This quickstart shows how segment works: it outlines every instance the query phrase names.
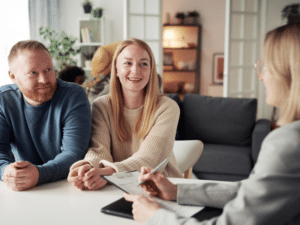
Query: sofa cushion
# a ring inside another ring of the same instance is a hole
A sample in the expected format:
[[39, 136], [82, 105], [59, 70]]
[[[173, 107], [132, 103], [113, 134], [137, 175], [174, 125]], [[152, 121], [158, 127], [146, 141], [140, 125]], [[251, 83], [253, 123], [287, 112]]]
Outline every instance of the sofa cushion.
[[252, 167], [251, 156], [251, 147], [247, 146], [234, 146], [211, 144], [204, 144], [204, 148], [202, 153], [199, 159], [193, 167], [193, 171], [198, 172], [210, 173], [231, 174], [242, 175], [246, 175], [250, 174]]
[[187, 94], [181, 104], [181, 112], [179, 130], [179, 139], [186, 140], [191, 140], [195, 139], [203, 141], [204, 143], [237, 145], [251, 145], [251, 135], [255, 125], [257, 106], [257, 99], [235, 98], [211, 97], [192, 94]]

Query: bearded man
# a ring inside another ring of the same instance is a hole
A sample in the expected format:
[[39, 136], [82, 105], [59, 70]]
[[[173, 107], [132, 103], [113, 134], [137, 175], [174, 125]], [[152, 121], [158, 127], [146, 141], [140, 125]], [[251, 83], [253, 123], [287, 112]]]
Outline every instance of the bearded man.
[[[8, 73], [13, 84], [2, 86], [0, 89], [0, 179], [11, 189], [17, 191], [25, 190], [33, 187], [37, 185], [66, 178], [68, 174], [70, 166], [75, 162], [83, 158], [88, 148], [91, 130], [91, 115], [90, 106], [87, 97], [83, 88], [76, 84], [66, 82], [56, 79], [50, 52], [41, 42], [31, 41], [20, 41], [13, 46], [8, 57], [9, 70]], [[14, 157], [9, 154], [12, 153]]]

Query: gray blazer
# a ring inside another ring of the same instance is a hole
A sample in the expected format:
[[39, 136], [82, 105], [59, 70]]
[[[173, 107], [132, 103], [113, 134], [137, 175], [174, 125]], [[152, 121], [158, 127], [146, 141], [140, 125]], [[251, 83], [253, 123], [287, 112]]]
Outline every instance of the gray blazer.
[[300, 224], [300, 121], [296, 121], [273, 131], [266, 137], [262, 144], [261, 150], [256, 164], [248, 178], [242, 181], [229, 183], [230, 184], [214, 183], [208, 181], [203, 184], [186, 185], [178, 185], [178, 204], [188, 203], [205, 206], [223, 207], [223, 213], [219, 216], [206, 221], [200, 222], [193, 218], [179, 218], [175, 214], [163, 209], [158, 210], [145, 224], [160, 224], [164, 225], [169, 224], [175, 225], [179, 224], [228, 225], [285, 225]]

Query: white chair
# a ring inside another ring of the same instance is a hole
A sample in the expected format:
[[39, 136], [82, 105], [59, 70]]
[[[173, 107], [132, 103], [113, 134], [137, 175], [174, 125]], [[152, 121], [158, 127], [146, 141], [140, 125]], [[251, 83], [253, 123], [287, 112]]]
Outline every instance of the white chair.
[[176, 160], [180, 170], [184, 175], [184, 178], [186, 178], [190, 179], [192, 175], [192, 168], [199, 158], [203, 150], [203, 146], [204, 146], [202, 142], [198, 140], [181, 140], [179, 141], [175, 141], [174, 144], [173, 150], [175, 157]]

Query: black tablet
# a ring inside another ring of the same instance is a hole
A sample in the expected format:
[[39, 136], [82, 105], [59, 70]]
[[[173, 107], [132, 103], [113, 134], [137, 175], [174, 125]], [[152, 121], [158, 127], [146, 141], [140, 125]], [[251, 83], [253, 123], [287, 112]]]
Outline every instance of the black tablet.
[[123, 198], [120, 199], [102, 208], [101, 211], [103, 213], [111, 215], [118, 216], [130, 219], [133, 219], [132, 208], [132, 202], [129, 202], [127, 201]]

